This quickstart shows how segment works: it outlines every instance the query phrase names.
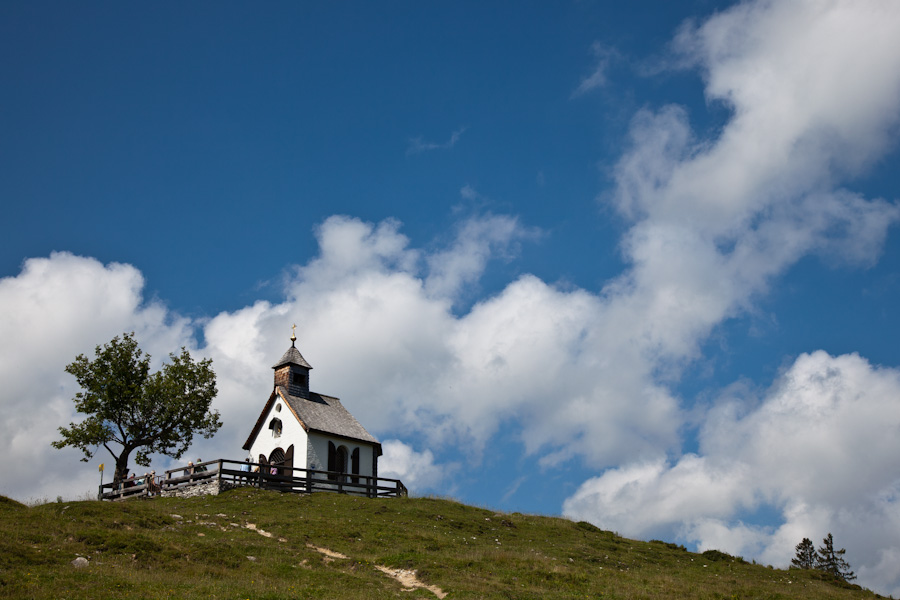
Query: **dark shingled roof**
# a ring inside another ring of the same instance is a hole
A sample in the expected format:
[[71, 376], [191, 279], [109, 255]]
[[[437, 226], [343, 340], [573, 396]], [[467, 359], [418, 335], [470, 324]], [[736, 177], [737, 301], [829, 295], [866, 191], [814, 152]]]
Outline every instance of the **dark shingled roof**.
[[322, 395], [311, 391], [309, 401], [301, 397], [289, 395], [286, 388], [279, 386], [278, 390], [279, 394], [306, 425], [308, 430], [313, 430], [366, 441], [374, 443], [378, 443], [377, 439], [367, 432], [363, 426], [352, 416], [342, 404], [339, 398]]
[[262, 426], [265, 416], [278, 396], [284, 400], [291, 410], [295, 414], [306, 431], [315, 431], [370, 443], [375, 444], [380, 450], [380, 444], [376, 438], [367, 432], [363, 426], [349, 413], [338, 398], [322, 395], [311, 391], [308, 400], [301, 397], [290, 395], [285, 387], [277, 386], [271, 395], [245, 445], [243, 449], [249, 449]]
[[293, 344], [284, 354], [281, 358], [272, 368], [276, 369], [288, 364], [296, 364], [309, 369], [312, 369], [311, 365], [305, 360]]

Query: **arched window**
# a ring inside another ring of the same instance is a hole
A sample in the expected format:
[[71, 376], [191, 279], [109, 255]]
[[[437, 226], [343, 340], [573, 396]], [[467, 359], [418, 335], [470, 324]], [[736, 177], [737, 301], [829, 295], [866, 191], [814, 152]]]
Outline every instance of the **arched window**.
[[272, 432], [273, 437], [280, 437], [282, 433], [282, 421], [277, 418], [273, 418], [269, 423], [268, 427]]
[[[328, 446], [328, 471], [343, 474], [347, 473], [348, 467], [348, 449], [344, 446], [337, 447], [333, 442], [329, 441]], [[335, 480], [340, 476], [336, 474], [330, 474], [328, 479]]]
[[359, 483], [359, 477], [355, 477], [360, 474], [360, 448], [358, 447], [353, 450], [351, 457], [351, 473], [355, 476], [350, 480], [354, 483]]
[[[336, 462], [337, 448], [333, 442], [329, 441], [328, 446], [327, 471], [332, 472], [336, 470]], [[328, 478], [332, 480], [336, 479], [336, 476], [332, 474], [328, 474]]]
[[336, 467], [335, 469], [337, 472], [342, 474], [347, 473], [348, 459], [348, 454], [346, 446], [341, 446], [337, 448], [336, 461]]

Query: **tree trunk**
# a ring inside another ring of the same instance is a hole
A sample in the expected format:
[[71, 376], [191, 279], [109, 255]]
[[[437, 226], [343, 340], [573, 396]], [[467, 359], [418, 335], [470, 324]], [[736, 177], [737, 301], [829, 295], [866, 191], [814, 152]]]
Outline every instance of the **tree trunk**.
[[128, 475], [128, 459], [132, 448], [123, 448], [122, 452], [116, 458], [116, 464], [113, 483], [118, 483], [127, 479]]

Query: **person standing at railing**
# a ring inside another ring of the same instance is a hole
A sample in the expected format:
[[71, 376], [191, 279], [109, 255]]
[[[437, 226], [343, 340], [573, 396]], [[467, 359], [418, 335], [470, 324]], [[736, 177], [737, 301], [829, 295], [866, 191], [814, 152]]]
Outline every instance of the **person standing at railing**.
[[186, 476], [192, 475], [194, 472], [194, 468], [193, 463], [194, 462], [190, 461], [188, 463], [188, 467], [184, 470], [183, 475]]
[[247, 475], [242, 475], [241, 478], [244, 481], [249, 482], [250, 476], [249, 477], [250, 469], [250, 457], [245, 458], [245, 462], [241, 465], [241, 469], [240, 469], [243, 473], [247, 473]]

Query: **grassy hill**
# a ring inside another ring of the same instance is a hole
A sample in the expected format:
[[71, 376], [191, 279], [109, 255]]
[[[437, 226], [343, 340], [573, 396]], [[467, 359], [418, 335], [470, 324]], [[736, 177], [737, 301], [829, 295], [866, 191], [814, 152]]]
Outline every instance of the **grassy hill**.
[[[827, 579], [817, 572], [776, 570], [713, 551], [696, 555], [669, 543], [632, 541], [590, 525], [556, 518], [500, 513], [441, 499], [368, 499], [322, 493], [307, 497], [241, 488], [216, 497], [140, 500], [121, 503], [65, 502], [29, 507], [0, 496], [0, 597], [63, 599], [83, 598], [264, 599], [305, 598], [473, 598], [785, 599], [874, 598], [874, 593]], [[90, 561], [80, 569], [70, 564], [78, 555]]]

